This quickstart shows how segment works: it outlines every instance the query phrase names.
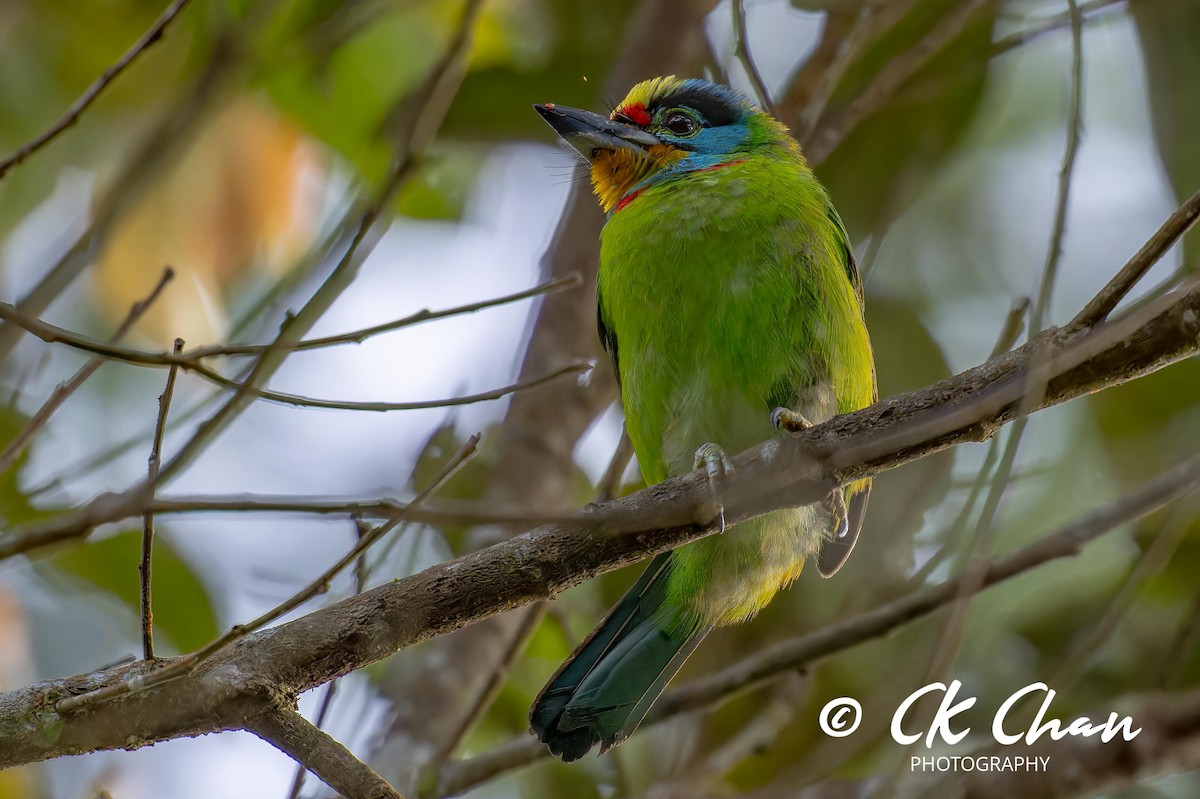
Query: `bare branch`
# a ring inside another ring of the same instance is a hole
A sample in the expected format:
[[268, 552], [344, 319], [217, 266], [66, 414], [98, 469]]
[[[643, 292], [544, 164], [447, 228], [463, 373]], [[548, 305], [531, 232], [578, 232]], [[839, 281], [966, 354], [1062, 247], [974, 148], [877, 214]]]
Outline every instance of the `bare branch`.
[[1084, 674], [1089, 658], [1105, 644], [1131, 611], [1135, 597], [1148, 581], [1162, 572], [1186, 537], [1195, 516], [1187, 510], [1195, 510], [1184, 503], [1177, 506], [1163, 525], [1155, 532], [1154, 537], [1138, 559], [1121, 587], [1111, 595], [1094, 621], [1090, 620], [1080, 625], [1065, 655], [1052, 672], [1047, 682], [1064, 694], [1074, 687], [1078, 679]]
[[1200, 218], [1200, 188], [1178, 208], [1130, 260], [1072, 320], [1065, 328], [1068, 333], [1092, 326], [1105, 319], [1150, 269]]
[[[646, 725], [707, 707], [761, 685], [765, 681], [812, 665], [824, 658], [886, 634], [899, 627], [926, 616], [957, 599], [965, 585], [974, 594], [1048, 562], [1078, 554], [1086, 544], [1128, 522], [1133, 521], [1200, 488], [1200, 457], [1196, 457], [1166, 472], [1131, 495], [1090, 514], [1010, 555], [994, 558], [983, 564], [980, 580], [969, 583], [962, 577], [915, 591], [857, 615], [834, 622], [807, 634], [774, 644], [715, 673], [694, 680], [663, 695], [648, 715]], [[526, 735], [476, 757], [449, 765], [440, 781], [438, 796], [453, 796], [509, 770], [529, 764], [548, 755], [545, 745]]]
[[[930, 662], [926, 682], [937, 681], [952, 669], [958, 658], [972, 597], [985, 576], [983, 565], [975, 559], [990, 553], [996, 513], [1012, 477], [1020, 445], [1030, 417], [1023, 415], [1012, 426], [996, 466], [989, 490], [969, 542], [959, 556], [960, 584], [959, 593]], [[1082, 18], [1075, 0], [1067, 0], [1072, 19], [1072, 51], [1070, 96], [1065, 147], [1059, 178], [1054, 218], [1047, 254], [1029, 324], [1030, 340], [1040, 331], [1048, 313], [1061, 257], [1074, 170], [1079, 147], [1082, 122], [1083, 70]], [[1029, 404], [1045, 389], [1046, 377], [1042, 368], [1043, 357], [1036, 357], [1027, 391], [1021, 402], [1023, 406]], [[893, 790], [901, 774], [911, 747], [905, 747], [889, 777]]]
[[291, 757], [348, 799], [404, 799], [401, 795], [368, 766], [357, 758], [336, 740], [293, 710], [281, 708], [273, 712], [265, 712], [248, 721], [245, 728]]
[[[333, 400], [274, 391], [251, 385], [249, 377], [243, 382], [226, 377], [200, 361], [198, 356], [188, 353], [153, 353], [102, 342], [28, 316], [7, 303], [0, 303], [0, 318], [12, 322], [46, 343], [59, 343], [96, 354], [103, 360], [116, 360], [135, 365], [159, 368], [182, 368], [240, 396], [254, 398], [296, 407], [376, 412], [406, 411], [457, 406], [498, 399], [510, 394], [541, 386], [568, 375], [581, 375], [594, 367], [591, 361], [575, 360], [545, 375], [466, 396], [407, 402], [388, 402]], [[269, 349], [270, 345], [257, 348], [260, 357]], [[294, 343], [289, 350], [294, 351], [300, 346]]]
[[[95, 357], [87, 362], [72, 378], [60, 384], [13, 440], [8, 443], [0, 456], [0, 473], [6, 472], [63, 403], [89, 379], [108, 359], [101, 357]], [[174, 277], [174, 270], [167, 266], [149, 295], [132, 306], [128, 314], [109, 340], [112, 345], [123, 338], [155, 301]]]
[[[75, 713], [91, 703], [105, 701], [130, 691], [145, 690], [193, 672], [207, 660], [257, 630], [279, 619], [305, 602], [328, 591], [333, 579], [362, 556], [367, 550], [404, 521], [401, 517], [395, 517], [378, 526], [368, 534], [360, 537], [353, 548], [314, 580], [287, 599], [248, 623], [237, 625], [201, 649], [176, 659], [166, 666], [142, 677], [136, 681], [122, 682], [86, 693], [74, 695], [60, 702], [57, 709], [62, 714]], [[479, 435], [474, 434], [410, 504], [418, 505], [427, 497], [439, 490], [476, 452]]]
[[380, 235], [375, 229], [390, 201], [415, 170], [418, 159], [440, 126], [465, 72], [465, 63], [482, 0], [467, 0], [458, 25], [444, 51], [414, 95], [413, 110], [406, 118], [411, 123], [398, 135], [393, 165], [381, 188], [362, 211], [355, 231], [333, 270], [300, 310], [286, 320], [276, 338], [255, 361], [242, 385], [225, 404], [200, 424], [193, 435], [162, 469], [162, 480], [174, 477], [205, 449], [235, 419], [256, 399], [254, 391], [267, 383], [291, 353], [287, 348], [301, 340], [356, 278], [366, 253], [370, 252]]
[[730, 0], [733, 19], [734, 56], [741, 64], [756, 94], [764, 109], [773, 115], [776, 113], [769, 90], [752, 56], [749, 47], [744, 0]]
[[443, 741], [426, 766], [428, 773], [436, 775], [493, 703], [503, 687], [510, 668], [535, 632], [550, 607], [549, 601], [540, 601], [526, 608], [523, 612], [520, 621], [500, 659], [490, 670], [487, 678], [454, 731]]
[[[325, 685], [319, 706], [312, 723], [318, 730], [323, 728], [325, 721], [333, 703], [339, 681], [335, 679]], [[365, 590], [367, 573], [366, 564], [366, 552], [360, 554], [355, 564], [355, 595], [360, 594]], [[298, 762], [292, 784], [287, 795], [288, 799], [299, 799], [307, 771], [303, 763]], [[357, 540], [361, 542], [370, 532], [370, 528], [362, 519], [355, 519], [354, 526]]]
[[[1073, 15], [1071, 10], [1048, 17], [1021, 31], [1001, 38], [993, 44], [993, 56], [1005, 53], [1040, 39], [1048, 33], [1056, 32], [1070, 27]], [[1089, 22], [1101, 16], [1101, 12], [1114, 10], [1117, 5], [1126, 2], [1126, 0], [1092, 0], [1091, 2], [1083, 3], [1077, 7], [1085, 22]]]
[[1007, 314], [1000, 333], [989, 357], [995, 357], [1012, 348], [1018, 340], [1024, 326], [1024, 318], [1030, 307], [1031, 303], [1030, 298], [1022, 297], [1015, 301]]
[[369, 516], [385, 517], [402, 516], [408, 521], [436, 525], [460, 525], [471, 526], [486, 525], [525, 526], [564, 521], [573, 517], [571, 513], [539, 512], [492, 502], [450, 499], [424, 502], [419, 508], [388, 497], [364, 500], [341, 498], [315, 499], [307, 495], [248, 495], [188, 497], [184, 496], [156, 497], [149, 506], [156, 514], [234, 512], [297, 513], [354, 517]]
[[[785, 119], [796, 119], [795, 127], [800, 141], [806, 143], [811, 140], [834, 92], [847, 71], [877, 38], [881, 32], [890, 29], [910, 11], [915, 4], [915, 0], [894, 0], [879, 5], [865, 4], [852, 15], [853, 22], [844, 34], [838, 29], [837, 21], [832, 13], [827, 17], [821, 43], [810, 59], [816, 59], [811, 67], [808, 62], [794, 78], [786, 100]], [[822, 56], [821, 47], [826, 48], [830, 54]], [[826, 37], [833, 37], [827, 43]], [[814, 75], [803, 74], [812, 71]]]
[[[155, 531], [153, 509], [147, 509], [143, 515], [143, 529], [141, 559], [139, 567], [141, 616], [144, 660], [154, 660], [152, 592], [152, 554]], [[159, 408], [148, 465], [148, 484], [153, 491], [158, 482], [163, 441], [165, 434], [167, 418], [173, 395], [178, 369], [171, 367], [164, 390], [159, 399]], [[183, 339], [176, 339], [173, 347], [176, 352], [181, 351], [184, 344]]]
[[[135, 747], [146, 741], [223, 729], [227, 719], [240, 718], [261, 684], [293, 696], [396, 651], [503, 611], [551, 596], [592, 576], [712, 533], [706, 478], [699, 472], [674, 478], [617, 501], [583, 510], [573, 522], [550, 525], [324, 608], [223, 649], [186, 676], [141, 689], [159, 671], [143, 663], [0, 694], [0, 767], [73, 752]], [[869, 476], [964, 441], [985, 439], [1017, 413], [1037, 341], [921, 391], [901, 395], [802, 432], [772, 440], [738, 457], [727, 480], [726, 514], [730, 524], [781, 507], [821, 500], [835, 481]], [[1046, 407], [1146, 374], [1200, 350], [1200, 281], [1130, 315], [1065, 341], [1047, 362], [1051, 379], [1037, 406]], [[1103, 512], [1115, 524], [1156, 496], [1163, 502], [1188, 490], [1200, 463], [1192, 460], [1129, 501]], [[1079, 531], [1039, 548], [998, 561], [988, 583], [1060, 552], [1074, 552]], [[119, 702], [84, 702], [67, 715], [71, 694], [125, 693]], [[54, 724], [55, 735], [29, 735], [29, 724]], [[949, 596], [958, 584], [941, 587]]]
[[633, 450], [632, 443], [623, 424], [620, 438], [608, 465], [597, 486], [596, 502], [605, 502], [615, 498], [619, 492], [621, 479], [633, 456]]
[[[142, 139], [125, 160], [120, 170], [92, 204], [91, 224], [16, 305], [24, 313], [35, 316], [44, 310], [92, 263], [94, 254], [105, 244], [123, 214], [138, 201], [160, 173], [194, 138], [203, 127], [201, 119], [222, 94], [221, 90], [244, 65], [247, 49], [242, 45], [254, 36], [267, 15], [258, 12], [272, 3], [259, 3], [233, 28], [218, 32], [206, 63], [187, 91]], [[24, 332], [20, 327], [0, 323], [0, 357], [6, 356], [20, 340]]]
[[71, 106], [43, 133], [0, 161], [0, 179], [29, 156], [47, 144], [77, 122], [80, 116], [119, 75], [135, 60], [155, 43], [162, 39], [167, 28], [191, 0], [176, 0], [167, 7], [151, 26], [114, 65], [105, 70]]
[[[422, 323], [475, 312], [539, 296], [551, 294], [582, 285], [583, 281], [580, 273], [572, 272], [542, 283], [532, 288], [486, 300], [435, 311], [423, 310], [406, 317], [389, 322], [341, 334], [297, 342], [289, 348], [296, 351], [304, 351], [351, 343], [361, 343], [374, 336]], [[191, 360], [220, 355], [260, 355], [267, 345], [216, 345], [196, 348], [185, 353], [182, 357]]]
[[955, 6], [915, 45], [891, 61], [858, 97], [826, 124], [822, 125], [806, 148], [810, 163], [819, 164], [829, 155], [851, 130], [876, 111], [906, 82], [958, 35], [977, 12], [994, 0], [964, 0]]

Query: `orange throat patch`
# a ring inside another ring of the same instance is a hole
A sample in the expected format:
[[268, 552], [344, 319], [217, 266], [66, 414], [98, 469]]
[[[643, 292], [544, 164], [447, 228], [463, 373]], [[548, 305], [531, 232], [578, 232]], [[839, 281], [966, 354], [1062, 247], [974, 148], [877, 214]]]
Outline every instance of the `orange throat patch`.
[[668, 145], [656, 145], [643, 152], [636, 152], [629, 150], [603, 150], [596, 153], [590, 171], [592, 186], [605, 212], [609, 213], [620, 204], [623, 197], [636, 185], [657, 172], [684, 158], [687, 153]]

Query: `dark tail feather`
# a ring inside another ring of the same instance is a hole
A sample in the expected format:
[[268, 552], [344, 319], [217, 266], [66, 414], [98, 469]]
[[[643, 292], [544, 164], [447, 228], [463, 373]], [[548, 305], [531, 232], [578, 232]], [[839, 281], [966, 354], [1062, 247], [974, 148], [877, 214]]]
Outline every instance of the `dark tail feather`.
[[639, 580], [562, 666], [538, 696], [530, 712], [530, 724], [535, 735], [548, 746], [551, 752], [568, 762], [581, 758], [598, 742], [604, 752], [633, 733], [665, 686], [711, 628], [682, 625], [661, 609], [665, 599], [670, 552], [656, 557]]

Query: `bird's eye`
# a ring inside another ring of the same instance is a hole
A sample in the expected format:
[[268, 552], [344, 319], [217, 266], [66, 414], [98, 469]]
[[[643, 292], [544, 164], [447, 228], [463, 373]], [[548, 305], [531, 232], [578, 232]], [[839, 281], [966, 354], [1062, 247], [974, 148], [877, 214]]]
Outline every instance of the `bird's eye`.
[[667, 114], [663, 122], [663, 126], [673, 135], [683, 137], [690, 136], [697, 132], [699, 126], [696, 120], [690, 115], [680, 111], [673, 111]]

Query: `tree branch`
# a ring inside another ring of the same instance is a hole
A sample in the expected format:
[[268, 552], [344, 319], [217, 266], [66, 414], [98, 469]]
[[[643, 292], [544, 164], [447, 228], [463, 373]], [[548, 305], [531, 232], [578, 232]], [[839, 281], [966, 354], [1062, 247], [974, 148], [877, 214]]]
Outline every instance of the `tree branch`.
[[826, 124], [820, 125], [806, 151], [811, 164], [820, 164], [855, 127], [874, 112], [923, 66], [946, 46], [969, 22], [977, 11], [994, 0], [963, 0], [948, 11], [918, 43], [894, 59], [883, 69], [858, 97]]
[[[646, 720], [647, 726], [683, 713], [705, 708], [762, 684], [766, 680], [815, 664], [819, 660], [888, 633], [961, 598], [965, 588], [970, 596], [1053, 560], [1077, 555], [1086, 544], [1126, 523], [1145, 515], [1200, 488], [1200, 457], [1196, 457], [1164, 473], [1134, 493], [1088, 515], [1010, 555], [994, 558], [982, 564], [977, 581], [968, 574], [920, 589], [859, 614], [829, 624], [810, 633], [776, 643], [721, 670], [667, 692], [655, 705]], [[476, 757], [449, 765], [438, 784], [438, 797], [454, 796], [502, 773], [549, 756], [544, 744], [526, 735]]]
[[[403, 648], [559, 592], [592, 577], [713, 532], [707, 483], [701, 473], [693, 473], [660, 483], [621, 500], [585, 509], [568, 522], [553, 524], [364, 593], [275, 628], [257, 633], [218, 653], [184, 676], [104, 702], [92, 702], [65, 716], [54, 710], [66, 697], [131, 681], [136, 685], [152, 679], [154, 669], [142, 664], [42, 683], [0, 695], [0, 767], [71, 753], [111, 748], [134, 748], [155, 740], [227, 729], [261, 709], [256, 698], [263, 684], [291, 696], [379, 660]], [[818, 501], [834, 483], [873, 475], [965, 441], [984, 440], [1020, 411], [1032, 412], [1146, 374], [1200, 351], [1200, 282], [1194, 282], [1130, 315], [1062, 341], [1054, 330], [1021, 348], [922, 390], [901, 395], [794, 435], [773, 439], [735, 459], [736, 468], [726, 479], [726, 515], [731, 523], [777, 508]], [[1046, 346], [1052, 354], [1043, 361], [1050, 380], [1027, 409], [1020, 402], [1033, 358]]]
[[50, 142], [77, 122], [79, 118], [107, 87], [143, 53], [162, 38], [167, 28], [191, 0], [177, 0], [167, 7], [151, 26], [114, 65], [105, 70], [71, 106], [43, 133], [23, 146], [0, 162], [0, 179], [32, 154]]
[[[141, 560], [139, 564], [140, 592], [140, 606], [143, 642], [143, 658], [152, 661], [155, 657], [153, 639], [152, 572], [152, 557], [155, 532], [153, 508], [148, 508], [143, 514], [143, 531], [141, 553]], [[173, 367], [169, 372], [164, 390], [159, 399], [159, 408], [148, 463], [148, 484], [156, 487], [161, 463], [161, 455], [169, 411], [173, 396], [178, 370]], [[176, 351], [181, 350], [184, 344], [183, 339], [176, 338], [174, 345]]]
[[244, 728], [266, 741], [291, 757], [348, 799], [403, 799], [403, 797], [374, 771], [328, 734], [291, 709], [279, 709], [273, 712], [265, 712], [251, 719]]
[[1200, 189], [1196, 190], [1164, 223], [1146, 243], [1082, 310], [1065, 326], [1066, 332], [1073, 332], [1096, 324], [1106, 318], [1119, 303], [1151, 268], [1200, 218]]
[[[422, 323], [467, 314], [581, 286], [584, 281], [579, 273], [571, 272], [528, 289], [476, 302], [434, 311], [426, 309], [393, 321], [345, 333], [300, 341], [290, 347], [297, 351], [304, 351], [351, 343], [361, 343], [372, 337]], [[219, 355], [258, 355], [269, 345], [234, 345], [200, 346], [183, 354], [184, 358], [195, 359]]]
[[[101, 356], [91, 358], [72, 378], [60, 384], [19, 433], [8, 443], [0, 454], [0, 473], [7, 471], [38, 433], [67, 399], [85, 383], [108, 359]], [[121, 340], [152, 305], [174, 277], [174, 269], [166, 267], [155, 286], [147, 297], [135, 303], [109, 340], [110, 345]]]

